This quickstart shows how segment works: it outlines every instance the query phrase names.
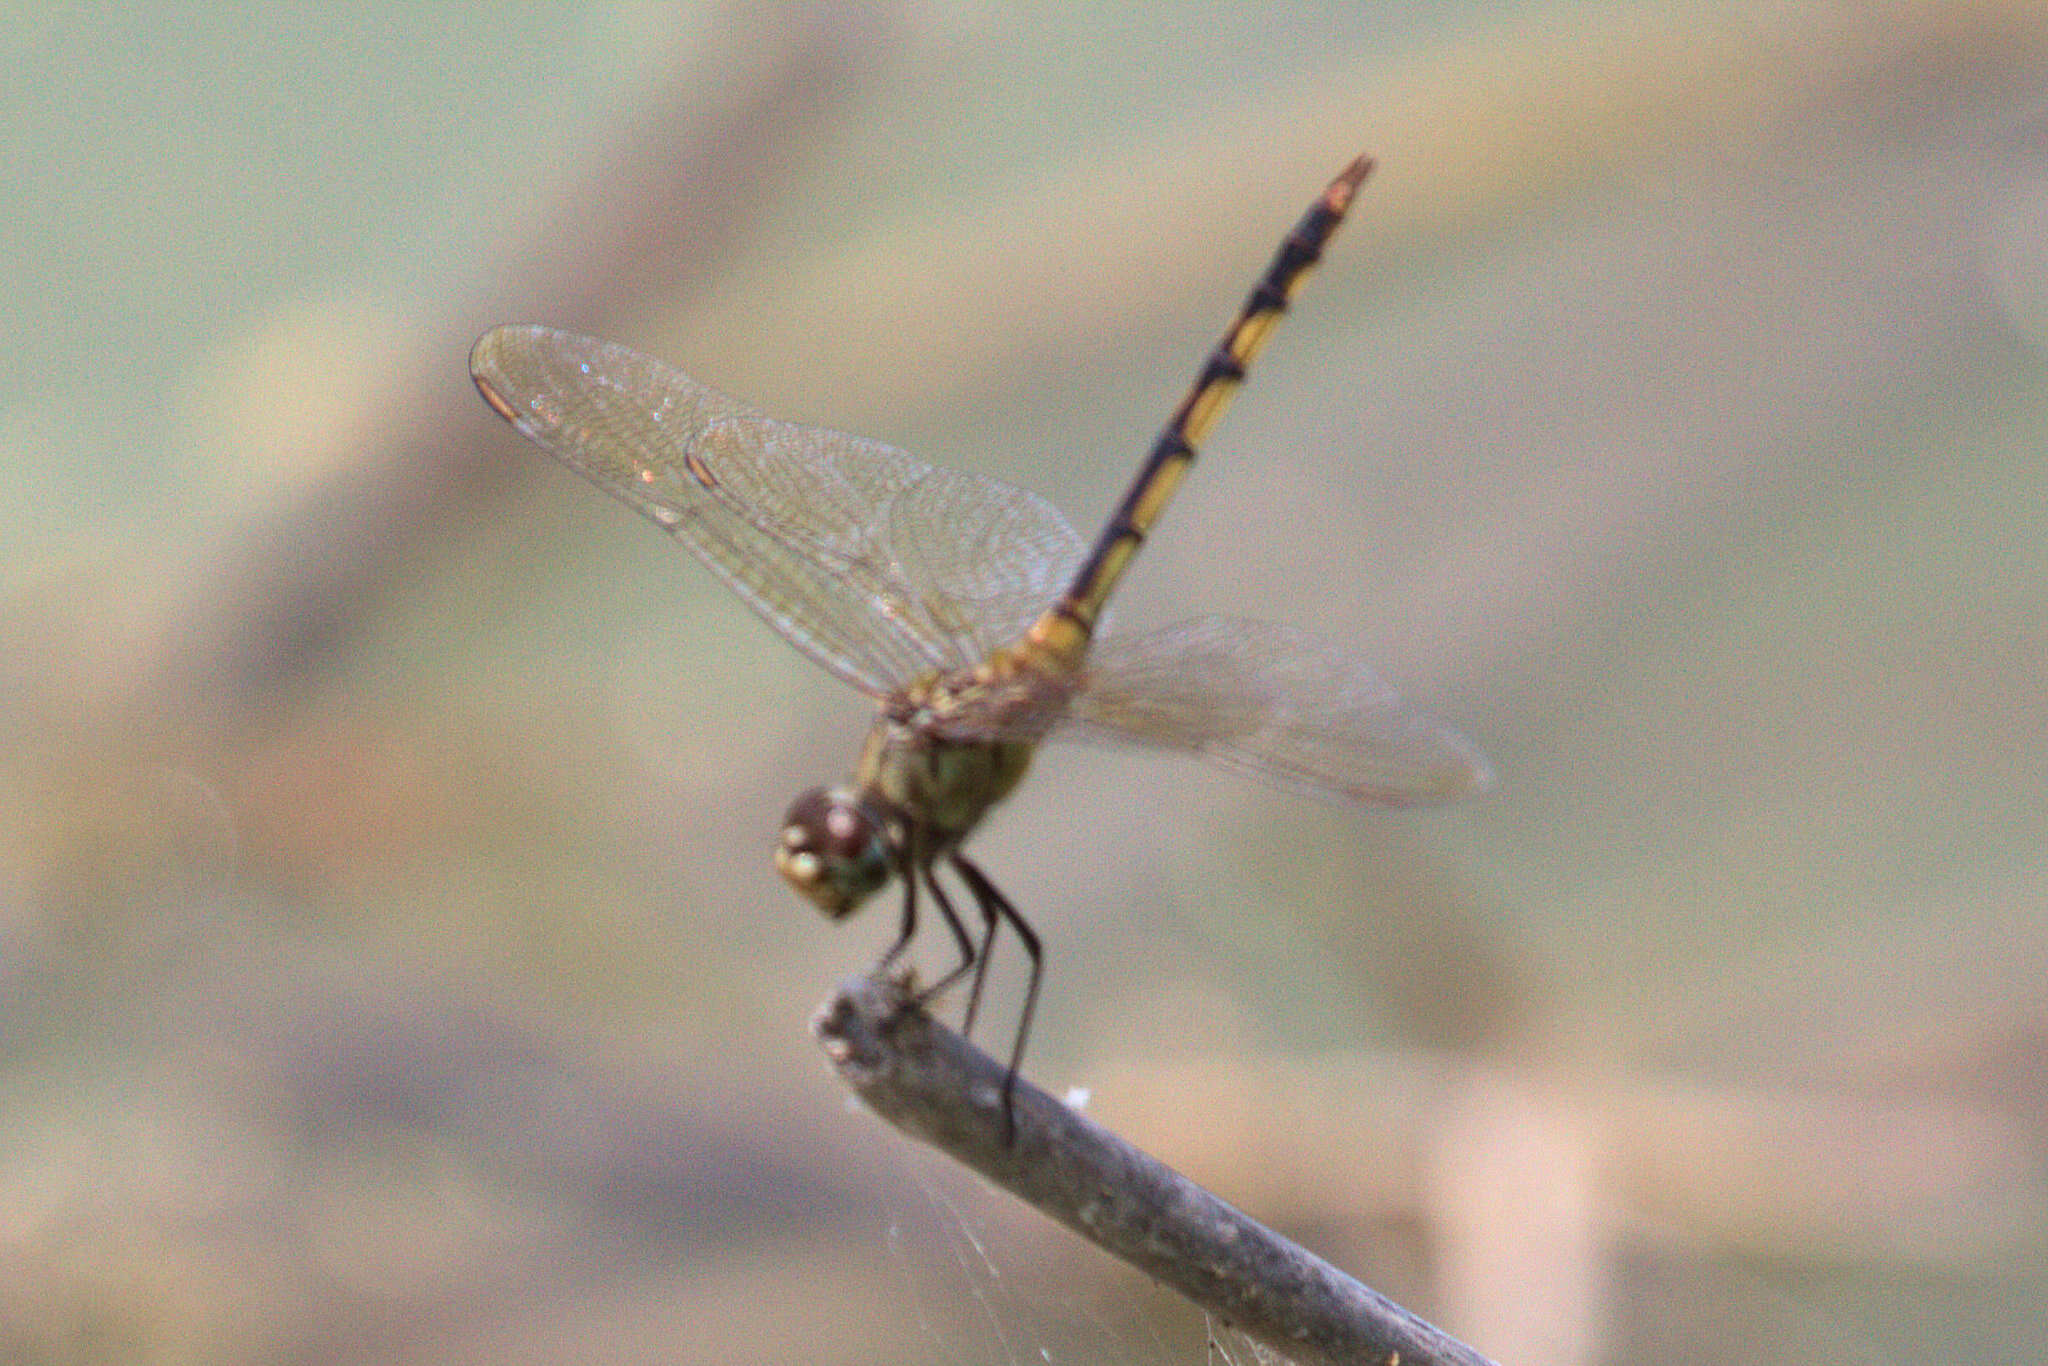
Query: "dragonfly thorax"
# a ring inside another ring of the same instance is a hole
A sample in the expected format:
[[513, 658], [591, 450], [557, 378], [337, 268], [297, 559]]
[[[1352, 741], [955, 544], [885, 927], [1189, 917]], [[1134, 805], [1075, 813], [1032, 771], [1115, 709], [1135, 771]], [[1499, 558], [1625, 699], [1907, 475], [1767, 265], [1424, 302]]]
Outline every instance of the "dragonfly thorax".
[[1047, 686], [1044, 676], [1012, 669], [996, 674], [979, 669], [931, 674], [884, 701], [859, 760], [853, 780], [871, 808], [897, 814], [914, 864], [922, 865], [956, 846], [974, 829], [988, 809], [1008, 795], [1027, 769], [1035, 743], [1056, 719], [1065, 694]]
[[801, 893], [835, 920], [849, 915], [897, 873], [922, 869], [960, 844], [989, 809], [1013, 789], [1028, 766], [1034, 744], [1028, 740], [949, 735], [965, 697], [1007, 690], [1010, 710], [1020, 712], [1027, 703], [1040, 713], [1050, 713], [1045, 697], [1033, 697], [1030, 682], [1017, 677], [999, 679], [974, 671], [928, 676], [886, 700], [868, 736], [851, 785], [815, 788], [798, 797], [787, 812], [775, 854], [778, 871]]
[[790, 806], [775, 851], [776, 868], [788, 882], [832, 919], [844, 918], [889, 881], [897, 861], [891, 821], [848, 787], [818, 787], [801, 794]]

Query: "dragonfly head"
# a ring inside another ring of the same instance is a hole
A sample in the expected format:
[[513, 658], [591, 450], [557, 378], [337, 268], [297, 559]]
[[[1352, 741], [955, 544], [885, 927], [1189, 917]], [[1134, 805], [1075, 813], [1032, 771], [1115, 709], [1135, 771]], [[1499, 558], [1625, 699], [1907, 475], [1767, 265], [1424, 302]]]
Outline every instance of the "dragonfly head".
[[848, 916], [887, 882], [896, 867], [886, 821], [847, 787], [815, 788], [798, 797], [789, 810], [775, 851], [776, 868], [796, 889], [834, 920]]

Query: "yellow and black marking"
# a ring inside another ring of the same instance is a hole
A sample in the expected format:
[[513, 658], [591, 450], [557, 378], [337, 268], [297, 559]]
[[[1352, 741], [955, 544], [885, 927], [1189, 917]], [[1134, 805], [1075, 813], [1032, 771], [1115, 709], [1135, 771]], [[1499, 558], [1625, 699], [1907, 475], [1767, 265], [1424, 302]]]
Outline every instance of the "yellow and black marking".
[[1089, 555], [1060, 599], [1032, 626], [1028, 645], [1071, 666], [1080, 663], [1105, 603], [1170, 498], [1286, 308], [1299, 282], [1318, 261], [1324, 248], [1341, 223], [1372, 162], [1360, 156], [1341, 172], [1289, 233], [1235, 319], [1205, 361], [1196, 380], [1160, 434], [1149, 455]]

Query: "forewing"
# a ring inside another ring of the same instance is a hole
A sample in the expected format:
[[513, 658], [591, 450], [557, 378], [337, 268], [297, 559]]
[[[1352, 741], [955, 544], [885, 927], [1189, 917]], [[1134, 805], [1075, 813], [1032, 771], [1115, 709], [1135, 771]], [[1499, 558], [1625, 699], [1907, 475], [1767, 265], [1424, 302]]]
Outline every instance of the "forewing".
[[1153, 632], [1108, 637], [1096, 644], [1067, 717], [1073, 731], [1092, 738], [1189, 751], [1270, 781], [1367, 805], [1399, 807], [1446, 802], [1487, 789], [1493, 781], [1490, 766], [1471, 744], [1444, 725], [1409, 708], [1374, 674], [1307, 633], [1263, 622], [1204, 616]]
[[616, 344], [533, 326], [512, 326], [486, 333], [472, 354], [472, 371], [487, 399], [530, 440], [674, 535], [776, 630], [833, 673], [872, 694], [884, 694], [928, 669], [968, 664], [1027, 611], [1020, 603], [1079, 559], [1078, 539], [1055, 509], [1033, 494], [976, 476], [937, 469], [885, 443], [771, 419], [657, 361]]
[[942, 635], [954, 646], [951, 665], [969, 667], [1000, 646], [1014, 643], [1064, 588], [1083, 558], [1083, 541], [1058, 510], [1040, 496], [981, 476], [934, 468], [893, 502], [887, 536], [903, 581], [933, 633]]

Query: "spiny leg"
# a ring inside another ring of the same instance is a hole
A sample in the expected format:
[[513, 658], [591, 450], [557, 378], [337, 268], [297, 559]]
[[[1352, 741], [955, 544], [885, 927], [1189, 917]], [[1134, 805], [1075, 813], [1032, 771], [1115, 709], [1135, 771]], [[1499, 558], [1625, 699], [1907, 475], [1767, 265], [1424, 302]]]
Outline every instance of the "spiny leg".
[[[952, 935], [961, 954], [961, 960], [934, 984], [916, 994], [915, 1003], [921, 1008], [937, 997], [971, 969], [978, 968], [978, 956], [964, 925], [931, 867], [927, 866], [923, 872], [923, 879]], [[977, 989], [982, 973], [976, 972]], [[967, 1026], [971, 1028], [971, 1004]]]
[[984, 919], [984, 934], [976, 959], [975, 971], [964, 1016], [962, 1030], [963, 1035], [970, 1036], [990, 967], [993, 945], [1001, 919], [986, 899], [977, 894], [976, 903]]
[[1020, 913], [974, 864], [956, 852], [948, 859], [972, 891], [985, 915], [993, 922], [998, 918], [1010, 924], [1022, 942], [1030, 963], [1028, 980], [1008, 1070], [1001, 1091], [1001, 1104], [1004, 1117], [1006, 1144], [1015, 1136], [1014, 1093], [1035, 1010], [1042, 972], [1042, 955], [1039, 937]]
[[876, 963], [875, 974], [883, 972], [902, 956], [914, 938], [917, 924], [917, 895], [920, 882], [930, 891], [961, 954], [961, 961], [934, 985], [915, 994], [915, 1004], [922, 1007], [975, 965], [974, 947], [962, 921], [935, 876], [930, 859], [923, 854], [923, 841], [913, 825], [897, 843], [897, 872], [904, 889], [899, 934]]
[[1062, 596], [1031, 628], [1029, 639], [1054, 654], [1078, 663], [1105, 603], [1168, 501], [1286, 308], [1301, 279], [1318, 260], [1372, 165], [1362, 156], [1341, 171], [1290, 232], [1157, 439], [1151, 451], [1089, 555]]
[[914, 937], [916, 925], [916, 902], [918, 875], [912, 857], [906, 852], [897, 871], [904, 889], [899, 935], [876, 963], [874, 972], [878, 975], [891, 966], [905, 951]]
[[[916, 824], [907, 824], [891, 841], [896, 864], [896, 873], [904, 888], [904, 894], [899, 934], [877, 963], [875, 971], [879, 973], [893, 964], [907, 949], [914, 937], [917, 921], [917, 892], [921, 875], [936, 892], [936, 884], [929, 881], [929, 859], [923, 854], [923, 839]], [[955, 925], [956, 937], [960, 934], [956, 917], [941, 897], [941, 910]]]

